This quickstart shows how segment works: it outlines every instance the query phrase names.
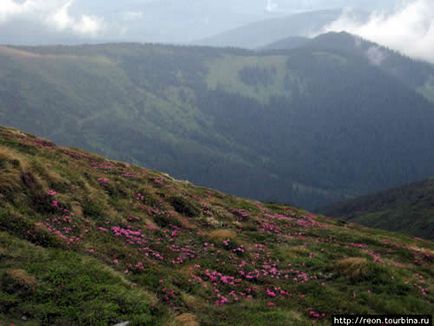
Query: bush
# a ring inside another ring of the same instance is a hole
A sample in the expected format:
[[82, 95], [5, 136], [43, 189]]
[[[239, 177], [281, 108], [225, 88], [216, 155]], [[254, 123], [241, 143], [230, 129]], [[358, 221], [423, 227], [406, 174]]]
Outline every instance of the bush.
[[199, 216], [200, 212], [200, 210], [190, 201], [184, 197], [178, 196], [170, 198], [170, 202], [174, 209], [179, 213], [186, 216], [191, 217], [195, 217]]

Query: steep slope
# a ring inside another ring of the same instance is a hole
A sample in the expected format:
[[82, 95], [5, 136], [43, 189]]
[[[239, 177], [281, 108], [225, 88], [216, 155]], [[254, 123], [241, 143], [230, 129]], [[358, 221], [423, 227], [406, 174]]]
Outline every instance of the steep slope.
[[373, 227], [405, 233], [433, 240], [434, 238], [434, 179], [428, 179], [424, 181], [415, 183], [394, 189], [343, 202], [323, 210], [328, 214], [350, 221]]
[[108, 44], [96, 46], [21, 48], [1, 47], [0, 52], [0, 123], [42, 135], [61, 144], [81, 147], [118, 159], [165, 171], [177, 177], [239, 195], [258, 199], [291, 203], [306, 207], [319, 207], [353, 196], [381, 190], [434, 175], [434, 108], [411, 87], [371, 63], [362, 56], [331, 49], [301, 48], [289, 51], [257, 53], [245, 50], [127, 44]]
[[57, 147], [52, 143], [12, 129], [0, 128], [0, 320], [1, 324], [30, 325], [105, 325], [128, 321], [133, 325], [262, 325], [271, 322], [276, 325], [326, 325], [332, 313], [431, 313], [434, 308], [433, 243], [426, 241], [338, 222], [293, 208], [245, 200], [176, 180], [166, 175], [118, 162], [111, 161], [77, 150]]
[[279, 40], [288, 37], [298, 36], [305, 37], [318, 32], [325, 26], [338, 18], [341, 14], [341, 10], [324, 10], [320, 11], [314, 11], [301, 13], [284, 17], [274, 18], [252, 23], [194, 42], [194, 44], [222, 47], [236, 47], [250, 49], [254, 49], [262, 47]]

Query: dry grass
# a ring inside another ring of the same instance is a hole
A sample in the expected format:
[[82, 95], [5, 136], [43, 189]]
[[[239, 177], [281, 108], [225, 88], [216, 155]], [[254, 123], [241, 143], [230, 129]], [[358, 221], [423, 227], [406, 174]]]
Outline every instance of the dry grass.
[[221, 229], [213, 231], [209, 233], [208, 232], [208, 237], [213, 240], [216, 241], [222, 241], [228, 239], [233, 240], [235, 239], [237, 235], [236, 234], [233, 230]]
[[32, 292], [36, 289], [37, 283], [36, 278], [29, 274], [23, 269], [10, 269], [6, 271], [5, 280], [6, 278], [6, 286], [11, 289], [14, 289], [14, 292], [24, 291], [25, 292]]
[[300, 257], [308, 256], [310, 253], [309, 249], [304, 246], [294, 246], [296, 247], [291, 247], [287, 249], [285, 253], [288, 254], [286, 255], [293, 258], [302, 256]]
[[175, 325], [184, 326], [198, 326], [200, 325], [195, 315], [190, 313], [183, 313], [185, 314], [178, 315], [175, 319], [176, 322]]
[[366, 258], [356, 257], [352, 257], [339, 260], [336, 265], [337, 272], [341, 275], [356, 280], [360, 279], [369, 274], [370, 271], [369, 262]]

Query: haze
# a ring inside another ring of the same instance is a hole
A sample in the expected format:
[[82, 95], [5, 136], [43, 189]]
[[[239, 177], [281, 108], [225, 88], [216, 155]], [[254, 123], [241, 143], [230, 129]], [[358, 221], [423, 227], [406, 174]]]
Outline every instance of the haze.
[[163, 0], [143, 0], [111, 1], [95, 0], [91, 1], [79, 0], [2, 0], [0, 4], [0, 43], [37, 45], [59, 43], [67, 44], [118, 41], [179, 43], [189, 43], [253, 22], [292, 14], [298, 12], [318, 10], [350, 8], [370, 12], [374, 10], [388, 12], [400, 3], [395, 0], [379, 0], [375, 1], [357, 0], [346, 1], [342, 0], [327, 1], [321, 0]]

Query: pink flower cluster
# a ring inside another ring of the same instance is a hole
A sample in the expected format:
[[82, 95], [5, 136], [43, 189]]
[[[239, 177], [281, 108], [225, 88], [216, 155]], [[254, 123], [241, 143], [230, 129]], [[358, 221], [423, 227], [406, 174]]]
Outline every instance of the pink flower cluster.
[[227, 304], [230, 302], [228, 298], [220, 294], [217, 294], [217, 296], [218, 300], [214, 303], [219, 306]]
[[[79, 233], [79, 228], [73, 224], [73, 220], [72, 218], [74, 214], [69, 211], [61, 202], [55, 199], [51, 199], [50, 206], [58, 211], [59, 215], [50, 217], [43, 223], [46, 227], [49, 232], [66, 242], [67, 244], [71, 244], [79, 242], [81, 240], [80, 236], [73, 235]], [[58, 194], [55, 190], [51, 189], [46, 192], [50, 197], [54, 197]]]
[[220, 293], [219, 289], [214, 289], [217, 299], [214, 303], [219, 306], [231, 303], [232, 302], [238, 302], [242, 299], [252, 299], [253, 297], [254, 291], [252, 288], [248, 288], [244, 291], [238, 292], [234, 290], [231, 290], [228, 294], [224, 295]]
[[115, 169], [115, 165], [109, 162], [104, 162], [106, 161], [100, 162], [93, 161], [95, 162], [91, 162], [91, 166], [96, 169], [105, 170], [111, 170]]
[[34, 139], [33, 142], [34, 145], [38, 147], [48, 148], [52, 148], [55, 147], [55, 144], [46, 140], [40, 139]]
[[256, 269], [252, 271], [248, 271], [240, 270], [239, 273], [242, 277], [249, 281], [255, 281], [259, 279], [260, 275], [260, 271]]
[[211, 283], [217, 284], [219, 283], [227, 285], [235, 285], [241, 281], [241, 280], [235, 278], [231, 276], [223, 275], [223, 274], [216, 271], [211, 271], [207, 268], [204, 272], [204, 274]]
[[145, 269], [143, 262], [139, 262], [135, 264], [131, 269], [132, 269], [137, 272], [143, 272]]
[[172, 252], [180, 254], [175, 258], [172, 261], [173, 264], [183, 264], [185, 261], [193, 259], [197, 257], [197, 255], [195, 251], [191, 248], [187, 247], [182, 247], [173, 244], [169, 247]]
[[165, 303], [170, 303], [172, 300], [176, 298], [176, 295], [174, 290], [172, 289], [164, 288], [162, 289], [163, 297], [163, 301], [167, 302]]
[[250, 213], [248, 211], [241, 209], [237, 209], [232, 211], [232, 213], [239, 219], [243, 221], [248, 219], [250, 217]]
[[266, 295], [270, 298], [275, 298], [279, 296], [283, 297], [287, 297], [289, 295], [288, 291], [284, 290], [279, 287], [275, 287], [273, 288], [267, 288], [266, 291]]
[[380, 263], [382, 260], [380, 254], [370, 251], [368, 251], [367, 254], [372, 258], [373, 262], [378, 263]]
[[120, 176], [127, 178], [135, 178], [137, 177], [134, 173], [130, 172], [125, 172]]
[[243, 247], [242, 245], [238, 247], [233, 249], [232, 252], [236, 253], [234, 254], [240, 255], [244, 254], [246, 251], [244, 247], [244, 245]]
[[59, 194], [57, 193], [59, 192], [54, 191], [56, 190], [50, 189], [47, 191], [47, 195], [53, 197]]
[[103, 177], [99, 178], [97, 180], [100, 185], [108, 185], [110, 183], [110, 179]]
[[280, 278], [282, 275], [282, 273], [277, 266], [277, 264], [272, 262], [266, 262], [262, 265], [261, 274], [261, 275], [266, 276], [268, 276], [272, 278]]
[[146, 257], [151, 257], [153, 258], [161, 261], [164, 260], [164, 256], [160, 253], [159, 252], [148, 247], [143, 247], [139, 249], [141, 250], [139, 251], [143, 252]]
[[368, 248], [368, 245], [363, 243], [350, 243], [350, 246], [356, 248], [365, 249], [363, 248]]
[[145, 197], [144, 195], [140, 193], [136, 193], [135, 198], [137, 201], [142, 201], [146, 198]]
[[271, 219], [283, 221], [292, 221], [295, 219], [292, 217], [290, 217], [286, 215], [280, 214], [266, 214], [266, 218], [271, 220]]
[[293, 280], [298, 283], [305, 283], [309, 281], [310, 279], [309, 275], [305, 272], [293, 269], [289, 271], [294, 275]]
[[165, 181], [163, 177], [154, 177], [152, 180], [152, 181], [156, 186], [161, 187], [165, 185]]
[[260, 229], [265, 232], [276, 234], [280, 234], [281, 232], [281, 231], [280, 227], [273, 223], [262, 222], [261, 225]]
[[72, 231], [72, 229], [68, 228], [63, 228], [62, 231], [57, 229], [53, 226], [47, 223], [44, 223], [49, 232], [53, 234], [64, 241], [68, 244], [73, 244], [78, 242], [82, 239], [78, 236], [68, 236], [65, 234], [71, 233]]
[[120, 237], [125, 238], [125, 239], [128, 244], [135, 245], [142, 245], [146, 244], [146, 240], [144, 238], [142, 231], [138, 230], [133, 230], [128, 228], [124, 228], [119, 226], [114, 226], [110, 229], [116, 237]]
[[317, 320], [324, 319], [326, 316], [326, 314], [313, 309], [309, 309], [308, 312], [308, 314], [309, 318]]

